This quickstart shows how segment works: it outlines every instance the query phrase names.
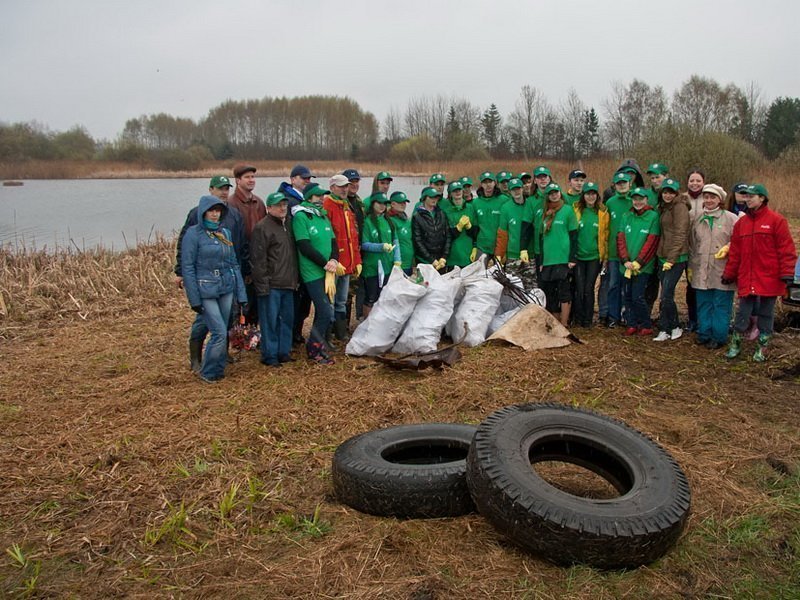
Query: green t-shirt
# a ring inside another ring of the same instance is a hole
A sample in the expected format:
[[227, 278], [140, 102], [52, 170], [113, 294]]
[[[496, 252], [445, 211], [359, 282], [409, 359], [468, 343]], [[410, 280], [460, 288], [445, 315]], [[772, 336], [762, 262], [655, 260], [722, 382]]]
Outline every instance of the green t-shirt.
[[[641, 215], [637, 215], [633, 210], [629, 211], [624, 215], [620, 226], [620, 230], [624, 235], [629, 258], [632, 261], [636, 260], [639, 253], [642, 249], [647, 238], [651, 234], [656, 235], [660, 235], [660, 217], [658, 211], [650, 209], [644, 211]], [[656, 261], [652, 258], [647, 264], [641, 266], [640, 272], [647, 273], [653, 273]], [[620, 261], [620, 271], [624, 274], [625, 269], [624, 265]]]
[[405, 214], [390, 216], [389, 218], [395, 228], [395, 234], [398, 240], [402, 264], [401, 267], [405, 270], [411, 269], [413, 265], [414, 253], [411, 225], [411, 220]]
[[[362, 234], [362, 242], [385, 244], [383, 243], [393, 244], [392, 228], [390, 224], [384, 216], [379, 216], [375, 219], [371, 216], [367, 216], [364, 220]], [[394, 253], [390, 252], [372, 252], [362, 249], [361, 256], [362, 254], [363, 277], [371, 277], [379, 274], [378, 263], [382, 263], [384, 273], [387, 274], [392, 270]]]
[[521, 248], [521, 234], [523, 221], [529, 213], [528, 202], [518, 204], [512, 200], [505, 203], [501, 210], [498, 228], [508, 233], [508, 243], [506, 255], [509, 260], [518, 260]]
[[[455, 230], [455, 236], [451, 242], [450, 251], [447, 257], [447, 264], [451, 266], [457, 266], [464, 267], [470, 263], [470, 256], [475, 243], [469, 229], [463, 229], [460, 233]], [[470, 219], [472, 225], [474, 228], [477, 224], [473, 203], [462, 203], [462, 207], [457, 207], [448, 201], [445, 205], [439, 204], [443, 209], [446, 216], [450, 227], [454, 229], [461, 217], [466, 216]]]
[[501, 194], [501, 195], [489, 198], [479, 196], [475, 198], [471, 204], [475, 212], [476, 223], [480, 227], [476, 242], [476, 245], [479, 250], [487, 254], [493, 254], [495, 247], [497, 230], [502, 206], [509, 200], [508, 196]]
[[554, 216], [550, 230], [546, 232], [542, 222], [542, 266], [568, 264], [570, 257], [570, 232], [578, 230], [578, 223], [573, 208], [565, 203]]
[[608, 260], [619, 260], [616, 244], [617, 233], [619, 232], [621, 223], [623, 216], [629, 212], [632, 206], [632, 201], [628, 195], [623, 195], [615, 194], [606, 202], [606, 206], [609, 213], [609, 245]]
[[564, 198], [565, 203], [571, 206], [580, 200], [582, 194], [578, 193], [574, 195], [569, 192], [571, 191], [566, 191], [562, 194], [563, 200]]
[[[315, 206], [309, 202], [302, 202], [293, 213], [292, 224], [295, 241], [309, 240], [313, 248], [319, 252], [326, 260], [330, 259], [332, 244], [332, 240], [336, 237], [324, 210]], [[301, 277], [304, 282], [314, 281], [325, 276], [325, 270], [298, 251], [298, 263]]]
[[599, 218], [598, 213], [590, 208], [585, 208], [581, 213], [578, 223], [577, 250], [577, 259], [582, 261], [599, 260], [599, 255], [598, 239], [599, 235]]

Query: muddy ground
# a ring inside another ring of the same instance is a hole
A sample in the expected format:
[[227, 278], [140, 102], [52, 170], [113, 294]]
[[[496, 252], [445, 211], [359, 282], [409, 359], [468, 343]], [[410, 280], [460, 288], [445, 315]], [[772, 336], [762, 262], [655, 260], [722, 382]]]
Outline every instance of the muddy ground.
[[[800, 347], [797, 330], [787, 330], [775, 338], [767, 364], [752, 363], [750, 346], [736, 362], [694, 344], [691, 335], [665, 345], [603, 329], [575, 330], [585, 343], [554, 350], [527, 353], [512, 347], [467, 348], [460, 364], [442, 372], [400, 373], [366, 360], [338, 356], [336, 365], [325, 368], [298, 361], [278, 370], [261, 366], [254, 351], [231, 366], [223, 383], [205, 386], [187, 369], [186, 340], [191, 314], [176, 290], [157, 301], [113, 314], [58, 320], [0, 343], [0, 596], [82, 597], [401, 598], [565, 598], [798, 597], [800, 576]], [[552, 401], [588, 407], [622, 419], [664, 444], [686, 471], [693, 493], [692, 513], [682, 539], [668, 555], [654, 564], [627, 572], [602, 572], [586, 567], [560, 568], [513, 547], [478, 515], [444, 519], [402, 521], [365, 515], [335, 501], [329, 468], [335, 446], [356, 433], [394, 424], [437, 421], [478, 423], [493, 410], [512, 403]]]

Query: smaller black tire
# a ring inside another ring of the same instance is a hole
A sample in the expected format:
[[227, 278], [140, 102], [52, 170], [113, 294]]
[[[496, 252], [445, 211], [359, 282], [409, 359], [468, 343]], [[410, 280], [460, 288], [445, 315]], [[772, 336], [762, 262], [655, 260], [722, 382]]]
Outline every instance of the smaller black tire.
[[[582, 563], [604, 569], [627, 568], [649, 563], [662, 556], [678, 539], [685, 525], [690, 509], [690, 490], [685, 474], [666, 450], [642, 433], [615, 419], [588, 410], [555, 404], [544, 403], [505, 407], [495, 412], [479, 425], [467, 462], [467, 479], [479, 512], [506, 536], [521, 547], [557, 564]], [[573, 495], [552, 485], [538, 474], [533, 465], [545, 461], [559, 461], [578, 465], [601, 476], [615, 488], [619, 495], [609, 499], [594, 499]]]
[[340, 501], [362, 512], [379, 516], [392, 516], [402, 518], [429, 518], [459, 516], [475, 510], [466, 482], [466, 459], [476, 427], [470, 425], [432, 423], [404, 425], [366, 432], [349, 439], [340, 445], [334, 454], [332, 465], [332, 477], [335, 494]]

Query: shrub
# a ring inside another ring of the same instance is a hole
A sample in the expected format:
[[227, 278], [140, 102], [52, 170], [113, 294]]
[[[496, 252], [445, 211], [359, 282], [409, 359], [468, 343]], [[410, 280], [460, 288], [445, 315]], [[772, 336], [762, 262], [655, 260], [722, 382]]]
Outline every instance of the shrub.
[[425, 135], [419, 135], [404, 140], [394, 145], [389, 152], [390, 159], [403, 163], [418, 162], [436, 159], [439, 153], [432, 139]]
[[154, 163], [157, 169], [169, 171], [189, 171], [197, 169], [201, 165], [201, 160], [194, 154], [189, 151], [177, 149], [168, 150], [154, 151], [152, 155]]
[[757, 170], [763, 166], [765, 160], [753, 145], [724, 133], [716, 132], [697, 133], [689, 127], [684, 125], [678, 126], [667, 124], [657, 130], [636, 147], [635, 154], [643, 167], [653, 162], [663, 162], [669, 165], [671, 174], [685, 186], [686, 176], [689, 170], [695, 167], [701, 168], [706, 174], [706, 181], [716, 183], [728, 190], [737, 181], [750, 180]]

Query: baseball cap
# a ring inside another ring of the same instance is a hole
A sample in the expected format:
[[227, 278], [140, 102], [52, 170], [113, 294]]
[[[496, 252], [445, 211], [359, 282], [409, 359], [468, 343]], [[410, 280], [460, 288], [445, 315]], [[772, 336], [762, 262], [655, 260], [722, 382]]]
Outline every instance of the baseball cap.
[[544, 175], [546, 175], [552, 177], [551, 171], [547, 167], [543, 166], [539, 166], [534, 169], [533, 174], [534, 177], [538, 177]]
[[614, 184], [622, 182], [630, 182], [632, 177], [628, 172], [620, 171], [615, 174], [612, 180]]
[[459, 181], [463, 184], [461, 185], [466, 185], [473, 186], [473, 181], [471, 177], [467, 176], [462, 176]]
[[430, 187], [426, 187], [421, 194], [421, 199], [432, 197], [437, 197], [441, 198], [442, 194], [435, 189]]
[[572, 170], [569, 174], [568, 179], [572, 179], [580, 177], [586, 178], [587, 176], [585, 172], [579, 169], [574, 169], [576, 170]]
[[511, 178], [508, 182], [508, 186], [509, 190], [512, 189], [516, 189], [524, 187], [522, 181], [518, 178]]
[[410, 202], [407, 196], [404, 192], [400, 191], [394, 191], [390, 197], [390, 201], [399, 203]]
[[463, 184], [459, 181], [453, 181], [448, 185], [447, 189], [448, 193], [450, 193], [456, 190], [463, 190]]
[[210, 188], [232, 187], [229, 178], [223, 175], [216, 175], [211, 178], [209, 185]]
[[330, 177], [329, 182], [329, 186], [346, 186], [350, 183], [347, 177], [341, 174], [337, 174]]
[[431, 184], [440, 182], [444, 182], [447, 180], [446, 179], [443, 174], [439, 173], [434, 173], [436, 174], [431, 175], [429, 179], [429, 183]]
[[588, 192], [593, 191], [599, 193], [599, 186], [597, 183], [593, 182], [586, 182], [582, 190], [582, 195], [584, 195]]
[[497, 180], [495, 176], [492, 172], [485, 172], [480, 175], [480, 181], [482, 182], [488, 180], [494, 181], [496, 182]]
[[291, 177], [299, 176], [304, 178], [313, 177], [312, 173], [305, 165], [301, 164], [296, 164], [291, 171], [290, 176]]
[[661, 185], [661, 189], [670, 189], [676, 192], [680, 191], [680, 184], [677, 180], [670, 178], [663, 180]]
[[630, 194], [631, 198], [638, 196], [647, 198], [648, 197], [648, 193], [646, 189], [641, 187], [637, 187], [632, 190]]
[[347, 177], [348, 181], [357, 181], [361, 179], [360, 175], [356, 169], [349, 168], [351, 169], [345, 169], [341, 174]]
[[381, 171], [375, 176], [375, 180], [387, 180], [392, 181], [393, 179], [388, 171]]
[[667, 174], [669, 170], [667, 165], [663, 163], [653, 163], [646, 169], [646, 174], [657, 174], [655, 175], [663, 174]]
[[329, 191], [322, 188], [316, 183], [309, 183], [304, 187], [303, 192], [303, 196], [304, 200], [308, 200], [312, 196], [323, 196], [329, 193]]
[[275, 192], [268, 195], [266, 201], [266, 206], [273, 206], [283, 201], [287, 201], [286, 197], [283, 193], [279, 192]]

